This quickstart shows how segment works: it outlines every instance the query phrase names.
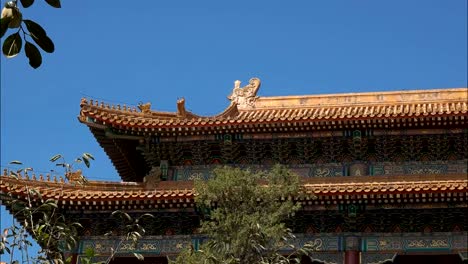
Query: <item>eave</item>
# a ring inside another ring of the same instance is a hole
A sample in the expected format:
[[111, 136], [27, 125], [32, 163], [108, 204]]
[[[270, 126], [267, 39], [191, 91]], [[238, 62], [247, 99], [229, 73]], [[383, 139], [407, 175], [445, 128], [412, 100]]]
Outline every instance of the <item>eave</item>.
[[150, 104], [140, 105], [141, 112], [134, 107], [112, 105], [94, 100], [81, 99], [79, 121], [88, 126], [97, 140], [109, 157], [124, 181], [140, 181], [150, 170], [143, 157], [136, 147], [147, 139], [154, 138], [161, 141], [185, 141], [208, 140], [216, 135], [239, 134], [246, 138], [253, 134], [273, 134], [284, 133], [292, 137], [298, 134], [302, 134], [361, 129], [386, 130], [415, 129], [462, 129], [467, 127], [468, 93], [467, 87], [454, 89], [445, 89], [339, 94], [300, 96], [266, 97], [250, 97], [250, 103], [233, 99], [224, 112], [217, 115], [204, 117], [185, 111], [184, 100], [177, 101], [178, 112], [163, 112], [150, 109]]
[[[66, 182], [62, 179], [37, 180], [37, 176], [16, 178], [6, 174], [1, 177], [0, 188], [3, 200], [8, 200], [7, 194], [19, 199], [26, 199], [29, 189], [33, 188], [40, 193], [42, 197], [32, 196], [33, 203], [38, 203], [42, 200], [53, 199], [57, 201], [61, 207], [71, 210], [88, 210], [92, 211], [126, 209], [132, 210], [171, 209], [194, 208], [194, 201], [196, 194], [191, 181], [162, 181], [155, 188], [150, 188], [144, 183], [110, 182], [91, 181], [83, 185]], [[468, 180], [464, 174], [448, 174], [446, 175], [409, 175], [319, 178], [309, 178], [303, 179], [303, 193], [294, 199], [308, 206], [318, 208], [325, 205], [356, 204], [381, 204], [408, 203], [415, 204], [456, 202], [466, 204], [468, 197]]]
[[227, 133], [231, 131], [248, 131], [253, 132], [268, 128], [293, 128], [334, 129], [359, 126], [363, 128], [382, 127], [406, 127], [412, 124], [427, 125], [436, 124], [441, 125], [448, 122], [455, 124], [466, 124], [466, 115], [468, 111], [467, 88], [458, 89], [449, 89], [368, 93], [344, 94], [312, 96], [280, 97], [259, 97], [252, 106], [241, 108], [237, 111], [228, 111], [236, 104], [231, 104], [228, 109], [219, 115], [211, 117], [205, 117], [193, 115], [187, 116], [181, 116], [174, 112], [169, 118], [167, 113], [163, 115], [156, 111], [139, 112], [135, 109], [116, 110], [121, 107], [84, 99], [82, 101], [79, 120], [89, 126], [100, 124], [124, 133], [140, 135], [183, 135]]

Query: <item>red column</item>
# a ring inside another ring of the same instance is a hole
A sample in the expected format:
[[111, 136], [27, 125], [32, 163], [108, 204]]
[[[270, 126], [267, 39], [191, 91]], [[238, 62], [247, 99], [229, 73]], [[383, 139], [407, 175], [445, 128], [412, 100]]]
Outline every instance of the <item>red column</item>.
[[345, 238], [345, 259], [344, 264], [360, 264], [360, 238], [356, 236], [350, 236]]
[[72, 255], [71, 264], [77, 264], [78, 262], [78, 254], [77, 253], [73, 253]]
[[345, 259], [344, 263], [347, 264], [360, 264], [360, 256], [359, 251], [355, 250], [348, 250], [346, 251], [345, 252]]

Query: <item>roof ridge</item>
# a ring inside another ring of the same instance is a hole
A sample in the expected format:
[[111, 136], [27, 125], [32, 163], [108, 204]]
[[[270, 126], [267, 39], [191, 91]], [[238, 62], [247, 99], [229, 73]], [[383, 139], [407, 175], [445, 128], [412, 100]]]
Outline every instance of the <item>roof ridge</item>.
[[313, 107], [355, 106], [364, 105], [379, 105], [412, 104], [434, 102], [467, 102], [468, 94], [468, 88], [450, 88], [448, 89], [417, 90], [401, 91], [371, 92], [331, 94], [307, 95], [284, 96], [258, 97], [253, 106], [249, 107], [243, 107], [242, 110], [249, 110], [290, 108], [293, 106], [298, 108]]

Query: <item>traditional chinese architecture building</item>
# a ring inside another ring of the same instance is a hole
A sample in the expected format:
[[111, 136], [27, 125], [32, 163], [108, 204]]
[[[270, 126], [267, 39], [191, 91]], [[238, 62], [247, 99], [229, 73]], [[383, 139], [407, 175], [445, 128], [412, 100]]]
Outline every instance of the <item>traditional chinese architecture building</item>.
[[[236, 82], [225, 111], [216, 116], [204, 117], [186, 110], [184, 99], [177, 101], [177, 112], [163, 112], [151, 109], [151, 104], [142, 104], [137, 108], [108, 104], [87, 99], [82, 99], [79, 121], [86, 125], [112, 161], [123, 182], [90, 182], [82, 186], [58, 179], [40, 180], [38, 176], [16, 179], [9, 177], [7, 171], [1, 179], [1, 191], [21, 198], [25, 196], [25, 185], [33, 186], [42, 193], [43, 199], [52, 198], [58, 200], [61, 210], [74, 219], [78, 219], [85, 226], [75, 260], [90, 246], [104, 259], [110, 254], [110, 247], [118, 251], [113, 263], [128, 263], [136, 260], [130, 253], [135, 251], [144, 255], [146, 263], [165, 263], [165, 256], [174, 255], [186, 244], [192, 244], [195, 250], [206, 237], [197, 232], [201, 216], [194, 205], [193, 178], [209, 178], [213, 168], [221, 164], [258, 169], [267, 169], [275, 163], [285, 164], [302, 177], [306, 192], [315, 195], [316, 199], [297, 199], [304, 207], [288, 224], [297, 235], [297, 246], [312, 240], [316, 251], [303, 263], [337, 263], [342, 264], [401, 263], [466, 263], [468, 248], [468, 185], [467, 172], [468, 150], [468, 93], [466, 88], [299, 96], [265, 97], [257, 96], [261, 80], [254, 78], [243, 88]], [[109, 215], [116, 210], [122, 210], [134, 216], [150, 212], [158, 217], [145, 223], [146, 233], [135, 248], [131, 243], [122, 243], [118, 233], [104, 236], [116, 223]]]

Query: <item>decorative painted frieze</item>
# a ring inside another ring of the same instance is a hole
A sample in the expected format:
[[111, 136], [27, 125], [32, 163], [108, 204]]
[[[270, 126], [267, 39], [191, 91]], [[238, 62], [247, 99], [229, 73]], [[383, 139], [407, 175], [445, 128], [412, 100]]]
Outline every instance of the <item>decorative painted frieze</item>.
[[[420, 251], [434, 252], [432, 251], [445, 252], [465, 252], [468, 250], [467, 237], [468, 233], [434, 233], [430, 234], [412, 233], [407, 233], [398, 235], [386, 233], [377, 233], [370, 235], [362, 233], [346, 233], [342, 234], [324, 233], [315, 235], [297, 234], [295, 239], [290, 243], [297, 248], [303, 247], [307, 243], [311, 245], [312, 250], [311, 257], [317, 260], [325, 260], [331, 263], [341, 263], [337, 253], [349, 250], [354, 250], [361, 251], [365, 255], [366, 263], [373, 263], [377, 258], [373, 253], [385, 254], [377, 259], [386, 258], [393, 258], [394, 254]], [[176, 254], [185, 248], [190, 247], [197, 249], [208, 238], [199, 235], [195, 236], [190, 236], [147, 236], [142, 238], [135, 244], [122, 238], [86, 237], [79, 242], [78, 255], [84, 254], [88, 248], [92, 248], [98, 254], [102, 256], [110, 255], [113, 250], [120, 256], [130, 255], [134, 252], [149, 255], [169, 255]]]
[[[346, 176], [380, 176], [403, 175], [408, 175], [419, 174], [423, 175], [434, 174], [458, 174], [467, 173], [468, 164], [468, 160], [455, 160], [451, 161], [435, 161], [391, 162], [356, 162], [334, 163], [310, 164], [289, 164], [288, 167], [295, 173], [303, 177], [317, 178]], [[192, 166], [173, 166], [169, 169], [173, 172], [171, 180], [181, 181], [199, 179], [208, 179], [212, 177], [212, 171], [221, 165], [194, 165]], [[258, 165], [238, 164], [233, 167], [249, 168], [253, 171], [269, 170], [272, 165]]]

